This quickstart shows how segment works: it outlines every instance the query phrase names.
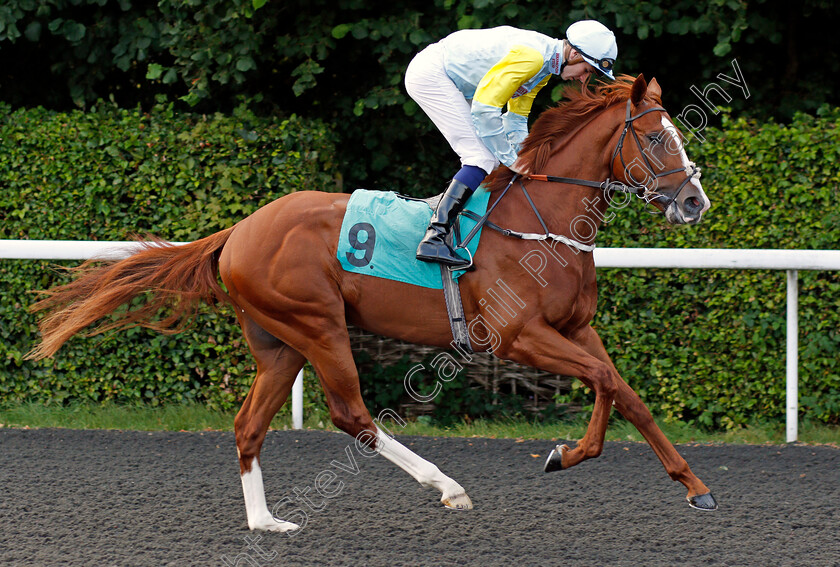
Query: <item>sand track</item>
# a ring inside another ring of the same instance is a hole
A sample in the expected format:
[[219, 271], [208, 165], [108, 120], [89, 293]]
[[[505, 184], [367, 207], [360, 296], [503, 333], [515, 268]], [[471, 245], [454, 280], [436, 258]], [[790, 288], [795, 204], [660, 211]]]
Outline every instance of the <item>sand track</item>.
[[[683, 487], [671, 481], [646, 444], [608, 443], [602, 456], [567, 471], [544, 474], [541, 467], [552, 441], [398, 437], [464, 486], [477, 507], [469, 513], [443, 510], [434, 491], [424, 489], [386, 460], [361, 456], [347, 435], [313, 431], [269, 433], [262, 455], [269, 506], [289, 497], [282, 510], [307, 524], [296, 536], [248, 532], [232, 433], [193, 433], [0, 429], [0, 565], [117, 565], [438, 566], [646, 566], [657, 565], [840, 566], [840, 450], [828, 447], [790, 446], [679, 446], [680, 452], [718, 498], [720, 510], [709, 513], [688, 508]], [[332, 471], [334, 497], [325, 500], [315, 490], [315, 480], [322, 471]]]

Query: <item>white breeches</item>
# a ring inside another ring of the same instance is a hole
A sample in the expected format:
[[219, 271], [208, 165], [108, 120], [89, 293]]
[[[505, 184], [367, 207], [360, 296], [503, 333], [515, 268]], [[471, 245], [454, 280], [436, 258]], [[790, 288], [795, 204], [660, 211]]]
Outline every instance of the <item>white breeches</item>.
[[437, 44], [432, 44], [415, 56], [406, 70], [405, 85], [409, 95], [429, 117], [461, 159], [461, 165], [477, 166], [490, 174], [500, 163], [477, 135], [472, 121], [471, 106], [445, 72], [443, 60], [443, 47]]

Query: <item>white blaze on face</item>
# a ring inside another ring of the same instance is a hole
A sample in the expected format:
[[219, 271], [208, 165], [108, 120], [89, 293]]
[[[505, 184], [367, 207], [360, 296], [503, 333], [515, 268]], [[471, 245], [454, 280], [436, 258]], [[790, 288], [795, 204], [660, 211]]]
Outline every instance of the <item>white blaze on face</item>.
[[[679, 133], [671, 121], [663, 114], [661, 120], [662, 125], [669, 139], [665, 141], [666, 151], [671, 155], [680, 155], [682, 164], [687, 169], [691, 164], [686, 153]], [[701, 214], [710, 208], [710, 202], [702, 188], [699, 179], [692, 177], [690, 183], [696, 188], [703, 203]]]

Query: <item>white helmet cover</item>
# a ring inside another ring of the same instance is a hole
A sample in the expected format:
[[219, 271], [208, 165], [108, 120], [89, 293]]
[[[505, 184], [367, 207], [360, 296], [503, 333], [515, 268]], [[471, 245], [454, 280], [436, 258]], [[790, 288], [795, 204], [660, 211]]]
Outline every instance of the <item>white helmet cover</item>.
[[610, 79], [615, 79], [612, 70], [618, 51], [615, 36], [608, 28], [599, 22], [592, 20], [583, 20], [572, 24], [566, 31], [566, 37], [572, 47], [589, 63]]

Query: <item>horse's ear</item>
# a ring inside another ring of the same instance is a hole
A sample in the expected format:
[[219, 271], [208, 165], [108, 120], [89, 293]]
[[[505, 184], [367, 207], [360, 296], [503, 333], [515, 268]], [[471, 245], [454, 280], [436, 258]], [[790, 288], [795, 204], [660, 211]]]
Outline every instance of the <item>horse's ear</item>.
[[660, 86], [654, 77], [648, 85], [647, 90], [647, 94], [653, 98], [655, 98], [661, 101], [661, 96], [662, 92]]
[[644, 98], [647, 91], [648, 86], [643, 74], [640, 74], [633, 83], [631, 90], [631, 101], [634, 106], [638, 106]]

